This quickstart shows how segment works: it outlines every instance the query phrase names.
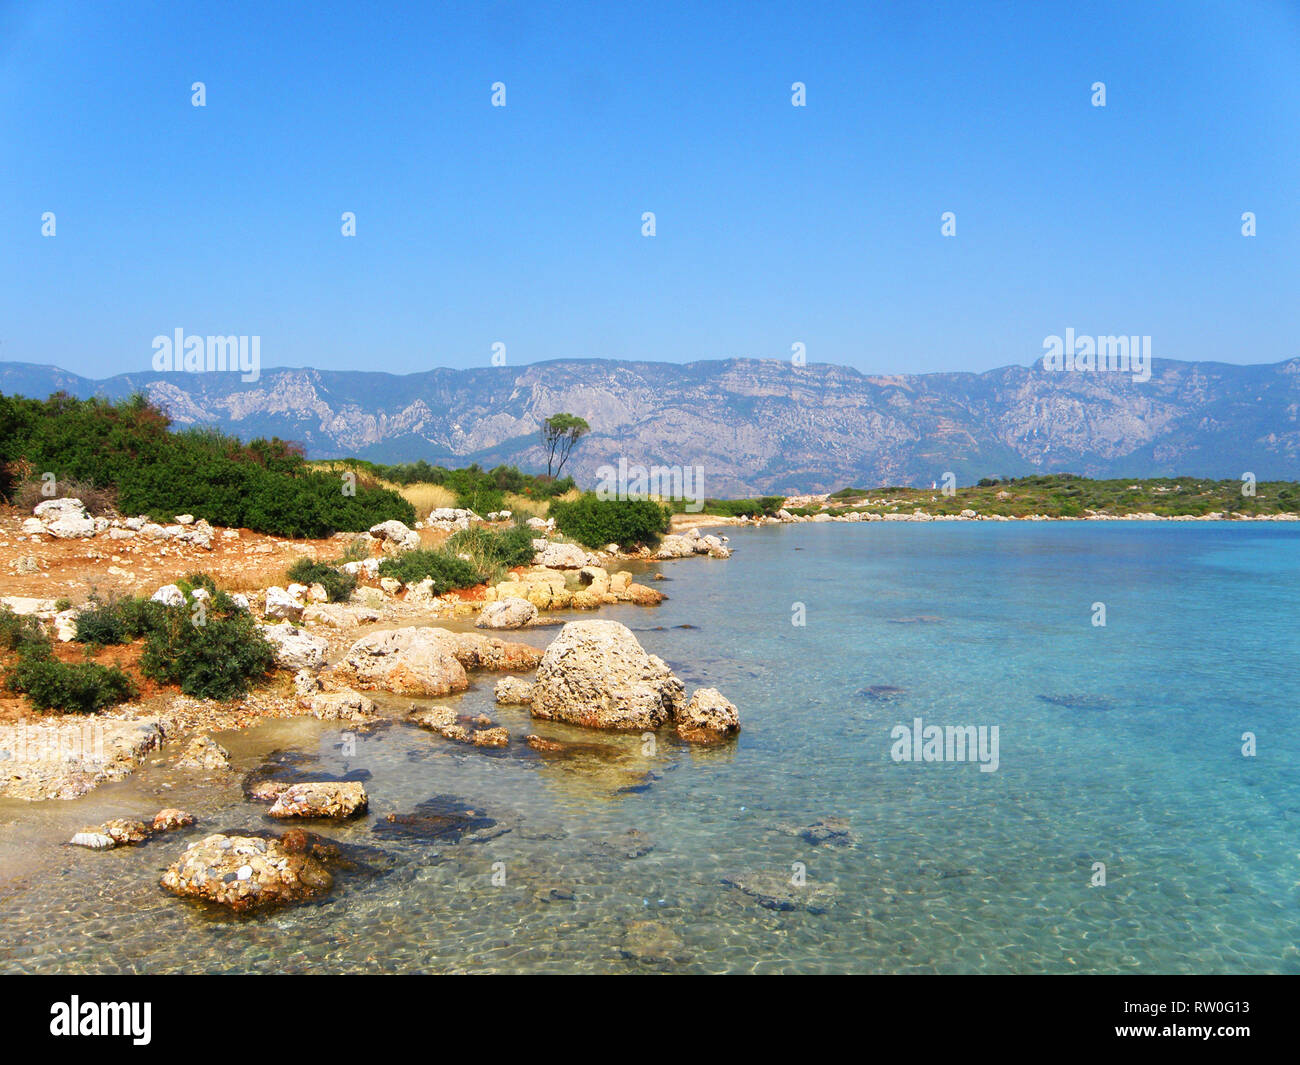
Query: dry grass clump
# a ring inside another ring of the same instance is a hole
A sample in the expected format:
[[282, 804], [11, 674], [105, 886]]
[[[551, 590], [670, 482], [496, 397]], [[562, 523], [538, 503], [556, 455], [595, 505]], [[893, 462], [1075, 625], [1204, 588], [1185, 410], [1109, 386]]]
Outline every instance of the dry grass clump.
[[79, 498], [91, 516], [117, 516], [115, 490], [98, 488], [88, 482], [66, 479], [55, 482], [55, 493], [51, 496], [43, 491], [45, 483], [39, 480], [28, 480], [21, 484], [14, 493], [14, 505], [29, 514], [39, 503], [58, 498]]
[[457, 505], [455, 493], [447, 487], [430, 483], [413, 483], [405, 486], [383, 482], [384, 486], [391, 488], [413, 505], [420, 520], [426, 519], [430, 511], [437, 508], [455, 508]]

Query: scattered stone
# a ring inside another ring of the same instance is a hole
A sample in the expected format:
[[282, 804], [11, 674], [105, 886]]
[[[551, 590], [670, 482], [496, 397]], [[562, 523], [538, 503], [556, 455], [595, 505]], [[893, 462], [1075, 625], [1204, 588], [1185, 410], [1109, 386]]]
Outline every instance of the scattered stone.
[[264, 614], [269, 618], [275, 618], [295, 621], [301, 618], [305, 605], [300, 597], [293, 595], [291, 591], [277, 586], [271, 586], [266, 591]]
[[160, 883], [163, 888], [178, 895], [196, 898], [222, 905], [236, 911], [244, 911], [267, 906], [301, 901], [327, 893], [332, 888], [333, 878], [321, 862], [309, 854], [289, 851], [274, 839], [266, 840], [256, 837], [215, 834], [192, 844], [164, 874]]
[[279, 793], [274, 804], [268, 812], [270, 816], [278, 818], [290, 818], [294, 817], [342, 819], [349, 818], [365, 811], [368, 805], [368, 798], [362, 783], [353, 782], [313, 782], [294, 784]]
[[503, 726], [472, 731], [470, 739], [475, 746], [485, 747], [500, 748], [507, 746], [509, 737], [508, 732]]
[[399, 552], [417, 549], [420, 545], [420, 538], [419, 533], [411, 529], [402, 522], [395, 520], [390, 520], [371, 527], [369, 531], [371, 535], [381, 540], [385, 549]]
[[169, 584], [161, 587], [150, 597], [152, 602], [158, 602], [169, 607], [184, 606], [186, 599], [183, 592], [176, 584]]
[[322, 720], [343, 720], [364, 723], [377, 720], [377, 705], [372, 699], [352, 690], [344, 690], [317, 694], [311, 698], [310, 707], [313, 716]]
[[735, 735], [740, 729], [738, 709], [715, 689], [703, 688], [696, 690], [685, 707], [681, 709], [676, 718], [677, 735], [689, 742], [706, 743], [719, 741]]
[[195, 817], [189, 813], [175, 808], [166, 808], [156, 813], [151, 824], [154, 831], [167, 831], [192, 826], [196, 823]]
[[526, 705], [532, 702], [534, 684], [514, 676], [506, 676], [497, 681], [494, 691], [496, 703], [500, 705]]
[[73, 845], [97, 850], [110, 849], [117, 845], [115, 840], [107, 834], [96, 830], [84, 830], [75, 834], [69, 842]]
[[327, 640], [313, 635], [295, 626], [289, 620], [276, 625], [259, 625], [262, 635], [273, 645], [276, 664], [283, 668], [295, 670], [318, 670], [323, 666], [329, 645]]
[[175, 764], [179, 768], [205, 769], [210, 770], [229, 769], [231, 765], [229, 752], [208, 736], [202, 735], [191, 740]]
[[515, 629], [520, 628], [534, 621], [539, 613], [537, 607], [525, 598], [510, 597], [489, 603], [485, 606], [476, 621], [476, 627], [496, 629]]

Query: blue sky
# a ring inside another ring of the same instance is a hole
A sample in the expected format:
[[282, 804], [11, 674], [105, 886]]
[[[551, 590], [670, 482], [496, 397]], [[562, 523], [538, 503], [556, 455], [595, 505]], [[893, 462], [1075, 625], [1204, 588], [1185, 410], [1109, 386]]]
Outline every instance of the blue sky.
[[[149, 369], [152, 337], [172, 332], [261, 335], [263, 364], [406, 371], [487, 365], [499, 340], [511, 365], [569, 356], [687, 361], [735, 356], [788, 357], [793, 342], [805, 343], [809, 362], [840, 362], [871, 373], [977, 370], [1039, 358], [1044, 336], [1064, 332], [1151, 335], [1156, 356], [1268, 363], [1300, 354], [1300, 4], [1261, 0], [1222, 3], [554, 4], [0, 3], [0, 360], [47, 362], [93, 377]], [[1241, 212], [1257, 213], [1258, 236], [1241, 236]], [[357, 237], [341, 236], [341, 212], [357, 213]], [[1107, 107], [1090, 106], [1092, 82], [1106, 82]], [[807, 107], [790, 106], [792, 82], [807, 84]], [[190, 106], [192, 82], [206, 83], [207, 107]], [[641, 212], [656, 212], [657, 236], [641, 236]], [[940, 236], [943, 211], [956, 212], [957, 236]], [[506, 83], [507, 107], [489, 105], [495, 81]], [[56, 213], [57, 236], [40, 235], [44, 211]]]

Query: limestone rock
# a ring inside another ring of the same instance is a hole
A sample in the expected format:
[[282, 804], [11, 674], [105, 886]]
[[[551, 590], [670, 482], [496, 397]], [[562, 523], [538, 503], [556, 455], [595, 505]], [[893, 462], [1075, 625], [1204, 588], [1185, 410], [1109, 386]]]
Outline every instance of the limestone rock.
[[499, 679], [494, 689], [495, 701], [500, 705], [526, 705], [532, 702], [534, 684], [517, 677], [509, 676]]
[[155, 832], [173, 830], [179, 828], [193, 826], [196, 822], [195, 817], [190, 813], [174, 808], [166, 808], [156, 813], [152, 821], [152, 827]]
[[486, 605], [475, 622], [477, 627], [496, 629], [515, 629], [520, 628], [535, 620], [538, 614], [537, 607], [526, 599], [515, 597], [502, 598]]
[[465, 669], [445, 642], [431, 634], [437, 629], [408, 627], [369, 635], [354, 643], [336, 669], [340, 675], [350, 678], [362, 689], [380, 690], [409, 695], [438, 696], [465, 689], [469, 685]]
[[276, 625], [259, 625], [261, 633], [273, 645], [276, 664], [283, 668], [294, 670], [318, 670], [324, 663], [329, 644], [324, 638], [315, 636], [286, 621]]
[[205, 734], [192, 739], [175, 764], [179, 768], [206, 769], [229, 769], [231, 764], [228, 751]]
[[359, 722], [373, 721], [377, 716], [377, 706], [373, 700], [355, 691], [346, 690], [335, 692], [321, 693], [311, 697], [310, 708], [314, 717], [324, 720], [341, 720]]
[[362, 783], [353, 782], [312, 782], [295, 784], [280, 792], [268, 814], [277, 818], [319, 818], [342, 819], [349, 818], [365, 811], [368, 805], [368, 798]]
[[246, 836], [230, 836], [215, 834], [193, 844], [164, 874], [160, 883], [163, 888], [176, 894], [213, 902], [240, 911], [303, 900], [327, 893], [332, 888], [333, 878], [319, 860], [309, 854], [289, 850], [278, 841]]
[[266, 589], [265, 608], [264, 612], [266, 617], [296, 621], [302, 617], [305, 604], [300, 597], [293, 595], [290, 591], [277, 586], [272, 586]]
[[655, 729], [676, 717], [684, 702], [684, 687], [662, 660], [645, 652], [629, 629], [618, 622], [603, 620], [569, 622], [547, 649], [538, 668], [531, 709], [534, 717], [599, 728]]
[[691, 742], [717, 742], [733, 735], [740, 730], [738, 709], [715, 689], [703, 688], [696, 690], [685, 707], [680, 710], [676, 718], [676, 726], [679, 736]]

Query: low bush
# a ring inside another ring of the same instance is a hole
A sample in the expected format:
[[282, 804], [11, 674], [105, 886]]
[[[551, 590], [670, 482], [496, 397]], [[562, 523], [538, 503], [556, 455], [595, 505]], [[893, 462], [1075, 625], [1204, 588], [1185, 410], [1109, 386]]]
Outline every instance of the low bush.
[[0, 493], [31, 490], [14, 488], [19, 478], [29, 480], [40, 471], [56, 471], [60, 494], [77, 494], [92, 508], [111, 505], [113, 492], [122, 513], [143, 514], [168, 523], [176, 514], [189, 512], [212, 523], [290, 537], [322, 537], [341, 530], [359, 532], [388, 519], [414, 522], [413, 506], [394, 491], [309, 468], [298, 445], [277, 439], [244, 442], [215, 430], [194, 428], [172, 433], [168, 416], [141, 395], [116, 404], [99, 398], [81, 400], [59, 393], [45, 401], [0, 395], [0, 455], [7, 457], [0, 475]]
[[455, 554], [468, 554], [476, 565], [484, 569], [502, 568], [506, 569], [531, 564], [535, 554], [532, 542], [534, 533], [524, 525], [517, 524], [500, 532], [477, 526], [456, 532], [447, 542], [446, 549]]
[[92, 594], [88, 605], [76, 618], [76, 642], [106, 646], [123, 644], [145, 635], [160, 622], [165, 607], [148, 599], [137, 597], [125, 597], [102, 600]]
[[8, 607], [0, 606], [0, 650], [12, 651], [17, 650], [21, 651], [24, 646], [31, 644], [46, 644], [48, 641], [38, 621], [34, 617], [16, 614]]
[[21, 650], [18, 661], [7, 673], [6, 685], [10, 691], [24, 694], [34, 709], [41, 712], [52, 709], [82, 713], [92, 713], [134, 698], [138, 693], [138, 688], [129, 676], [116, 667], [108, 667], [88, 662], [68, 664], [55, 658], [49, 645], [28, 643]]
[[600, 549], [611, 542], [629, 550], [638, 545], [655, 546], [670, 527], [670, 511], [659, 503], [649, 500], [599, 500], [593, 493], [588, 493], [571, 502], [556, 501], [551, 504], [551, 515], [562, 533], [590, 549]]
[[345, 602], [350, 598], [358, 583], [356, 576], [342, 571], [326, 563], [304, 557], [297, 560], [289, 569], [287, 574], [290, 581], [308, 586], [317, 583], [322, 585], [330, 602]]
[[485, 577], [473, 564], [464, 560], [445, 548], [409, 551], [381, 562], [379, 568], [380, 575], [394, 578], [406, 583], [416, 583], [428, 578], [433, 580], [432, 590], [436, 595], [460, 588], [471, 587], [484, 581]]
[[163, 607], [146, 635], [146, 645], [139, 664], [144, 675], [161, 682], [178, 684], [182, 692], [193, 697], [223, 700], [239, 697], [246, 693], [251, 682], [269, 674], [274, 667], [274, 649], [260, 632], [252, 615], [236, 607], [224, 593], [218, 593], [203, 611], [195, 611], [189, 606]]

